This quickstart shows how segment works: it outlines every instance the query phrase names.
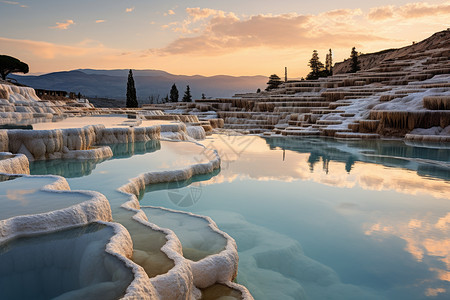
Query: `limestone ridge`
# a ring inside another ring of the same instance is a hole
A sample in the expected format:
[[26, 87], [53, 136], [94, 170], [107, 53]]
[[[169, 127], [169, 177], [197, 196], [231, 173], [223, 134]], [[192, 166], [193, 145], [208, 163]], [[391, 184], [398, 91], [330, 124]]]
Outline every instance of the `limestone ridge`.
[[[433, 52], [434, 49], [447, 48], [448, 50], [446, 55], [450, 57], [450, 30], [443, 30], [445, 31], [437, 32], [430, 37], [420, 42], [411, 45], [396, 49], [390, 49], [368, 54], [361, 54], [359, 57], [360, 65], [362, 71], [378, 67], [385, 61], [411, 58], [412, 59], [416, 57], [416, 55], [420, 55], [425, 52], [429, 51]], [[351, 60], [346, 60], [342, 62], [336, 63], [333, 69], [333, 73], [336, 74], [348, 73], [350, 70]]]
[[377, 138], [381, 136], [394, 136], [441, 142], [450, 142], [450, 29], [435, 34], [422, 42], [406, 47], [361, 56], [362, 70], [356, 73], [344, 73], [349, 66], [349, 61], [336, 64], [335, 69], [336, 75], [316, 80], [287, 81], [278, 88], [267, 92], [244, 94], [237, 94], [231, 98], [225, 98], [196, 100], [195, 106], [184, 104], [170, 104], [158, 108], [170, 112], [195, 114], [200, 118], [223, 118], [224, 128], [247, 133], [257, 133], [266, 135], [305, 136], [323, 135], [339, 138]]

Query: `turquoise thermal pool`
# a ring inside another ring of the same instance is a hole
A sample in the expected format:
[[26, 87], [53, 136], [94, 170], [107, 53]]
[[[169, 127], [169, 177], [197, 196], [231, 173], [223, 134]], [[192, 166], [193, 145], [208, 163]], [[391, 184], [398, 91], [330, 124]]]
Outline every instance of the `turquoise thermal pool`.
[[71, 229], [50, 233], [13, 239], [0, 245], [0, 299], [48, 299], [52, 298], [61, 299], [111, 299], [118, 298], [124, 295], [127, 288], [133, 279], [133, 274], [130, 269], [126, 267], [124, 263], [112, 255], [105, 252], [105, 247], [114, 233], [113, 229], [101, 224], [93, 223], [92, 224]]
[[0, 211], [0, 220], [22, 215], [36, 214], [49, 212], [64, 208], [90, 200], [91, 196], [79, 193], [66, 193], [63, 198], [60, 194], [53, 191], [43, 190], [45, 186], [53, 183], [56, 178], [48, 177], [25, 177], [27, 176], [1, 182], [0, 187], [0, 205], [2, 208]]
[[[240, 258], [237, 282], [245, 285], [256, 299], [447, 299], [450, 294], [450, 253], [449, 249], [450, 183], [449, 149], [409, 146], [397, 141], [341, 141], [319, 138], [292, 139], [284, 138], [260, 138], [255, 136], [229, 137], [222, 135], [214, 135], [202, 142], [206, 147], [218, 149], [222, 160], [221, 169], [208, 175], [196, 176], [188, 181], [149, 185], [140, 200], [149, 221], [175, 230], [186, 251], [192, 244], [200, 252], [214, 253], [222, 249], [220, 239], [211, 238], [216, 244], [210, 249], [188, 229], [196, 230], [196, 224], [187, 224], [175, 211], [171, 217], [163, 216], [171, 213], [157, 207], [184, 211], [211, 217], [220, 228], [236, 240]], [[45, 174], [54, 172], [66, 177], [72, 189], [85, 189], [98, 191], [106, 195], [111, 204], [114, 220], [122, 223], [131, 233], [139, 261], [144, 235], [133, 234], [135, 224], [127, 224], [131, 214], [119, 208], [125, 198], [115, 190], [140, 173], [156, 170], [175, 169], [211, 159], [212, 151], [203, 149], [193, 143], [154, 141], [147, 143], [112, 145], [114, 155], [110, 160], [85, 162], [58, 160], [46, 162], [32, 162], [30, 166], [31, 174]]]
[[[210, 216], [220, 228], [232, 236], [237, 242], [240, 260], [237, 282], [245, 285], [256, 299], [447, 299], [450, 295], [450, 222], [450, 153], [449, 149], [415, 147], [407, 146], [402, 142], [388, 141], [339, 141], [319, 138], [289, 139], [215, 136], [203, 143], [218, 149], [222, 157], [222, 169], [218, 175], [206, 181], [197, 177], [190, 181], [150, 186], [142, 198], [141, 205], [159, 206]], [[177, 198], [192, 198], [193, 190], [197, 196], [190, 200], [191, 206], [177, 205]]]

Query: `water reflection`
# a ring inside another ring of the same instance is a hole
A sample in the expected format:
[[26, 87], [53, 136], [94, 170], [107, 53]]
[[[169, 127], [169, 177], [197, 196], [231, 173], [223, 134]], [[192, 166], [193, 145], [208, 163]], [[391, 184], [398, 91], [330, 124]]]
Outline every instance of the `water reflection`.
[[448, 299], [450, 292], [450, 205], [448, 201], [450, 196], [449, 149], [410, 147], [399, 141], [341, 141], [319, 138], [267, 138], [251, 137], [252, 141], [242, 152], [232, 148], [241, 144], [239, 138], [231, 140], [214, 136], [204, 141], [207, 146], [218, 149], [222, 159], [221, 173], [202, 183], [201, 199], [190, 206], [179, 206], [167, 196], [173, 187], [180, 194], [188, 194], [188, 187], [169, 185], [147, 190], [141, 201], [142, 205], [162, 206], [211, 216], [220, 227], [236, 239], [240, 253], [240, 260], [238, 281], [245, 284], [257, 299], [271, 299], [272, 291], [281, 291], [278, 298], [345, 299]]
[[291, 138], [267, 137], [265, 139], [271, 150], [279, 149], [283, 149], [283, 161], [285, 158], [284, 150], [291, 150], [300, 153], [309, 153], [308, 163], [311, 172], [321, 160], [323, 164], [322, 168], [328, 173], [328, 166], [330, 161], [345, 162], [345, 169], [349, 174], [357, 161], [374, 163], [392, 167], [400, 167], [416, 171], [423, 176], [435, 177], [447, 180], [450, 176], [450, 150], [443, 148], [434, 148], [414, 147], [406, 145], [403, 141], [379, 141], [375, 140], [363, 141], [341, 141], [333, 139], [319, 138]]
[[49, 174], [62, 176], [66, 178], [76, 178], [90, 175], [97, 166], [99, 164], [107, 160], [122, 159], [130, 158], [135, 155], [141, 155], [154, 152], [161, 149], [161, 144], [159, 140], [152, 140], [145, 142], [128, 143], [116, 144], [112, 144], [104, 145], [110, 147], [113, 152], [113, 157], [106, 159], [83, 160], [69, 159], [58, 159], [46, 161], [30, 161], [30, 175], [45, 175]]
[[111, 149], [113, 153], [112, 159], [116, 159], [127, 158], [131, 157], [135, 155], [140, 155], [157, 151], [161, 149], [161, 142], [158, 140], [150, 140], [146, 142], [127, 143], [117, 144], [107, 144]]
[[141, 200], [146, 193], [164, 190], [167, 190], [167, 195], [169, 200], [175, 205], [179, 207], [189, 207], [194, 205], [200, 200], [202, 193], [203, 186], [202, 182], [208, 181], [220, 173], [220, 169], [217, 169], [212, 172], [207, 174], [197, 175], [192, 177], [187, 180], [154, 184], [146, 186], [145, 190], [139, 192], [139, 200]]

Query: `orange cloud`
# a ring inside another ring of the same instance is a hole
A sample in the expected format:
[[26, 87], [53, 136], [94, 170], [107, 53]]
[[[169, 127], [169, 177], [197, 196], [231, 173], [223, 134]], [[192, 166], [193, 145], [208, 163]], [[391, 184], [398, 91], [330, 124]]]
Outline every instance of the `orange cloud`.
[[0, 1], [0, 3], [2, 3], [12, 5], [17, 5], [23, 8], [28, 8], [28, 6], [20, 3], [19, 2], [11, 1]]
[[131, 12], [135, 10], [135, 9], [134, 5], [133, 7], [127, 8], [125, 10], [126, 14], [127, 13]]
[[192, 22], [196, 22], [200, 20], [205, 19], [211, 16], [225, 16], [226, 14], [224, 11], [207, 8], [204, 8], [196, 7], [194, 8], [186, 8], [186, 11], [190, 18], [191, 18]]
[[24, 40], [12, 39], [0, 37], [0, 48], [5, 49], [20, 49], [22, 53], [27, 53], [32, 54], [36, 56], [41, 59], [53, 59], [59, 56], [70, 57], [82, 56], [99, 50], [99, 44], [97, 44], [93, 47], [89, 48], [86, 45], [87, 41], [83, 41], [79, 46], [71, 46], [59, 45], [51, 43], [40, 41]]
[[99, 19], [101, 20], [96, 20], [95, 23], [103, 23], [107, 21], [105, 20], [103, 20]]
[[170, 9], [165, 13], [164, 12], [164, 16], [172, 15], [176, 15], [175, 14], [174, 10]]
[[381, 21], [389, 19], [406, 19], [419, 18], [440, 15], [445, 15], [450, 14], [450, 3], [448, 2], [440, 4], [430, 4], [426, 2], [418, 2], [416, 3], [409, 3], [402, 6], [387, 6], [377, 7], [370, 9], [368, 16], [369, 20], [377, 21]]
[[69, 28], [69, 26], [73, 25], [76, 23], [72, 20], [67, 20], [64, 22], [56, 22], [56, 26], [50, 27], [51, 28], [56, 29], [65, 30]]
[[[272, 15], [256, 15], [242, 20], [233, 14], [226, 14], [220, 11], [192, 8], [187, 11], [192, 20], [183, 25], [188, 25], [196, 21], [213, 16], [199, 35], [190, 37], [182, 37], [177, 39], [164, 48], [156, 51], [159, 55], [182, 54], [211, 55], [218, 55], [240, 49], [260, 47], [278, 48], [313, 47], [328, 47], [332, 41], [335, 47], [348, 47], [356, 41], [361, 42], [365, 41], [384, 40], [384, 38], [376, 36], [368, 32], [362, 33], [355, 30], [352, 22], [345, 22], [349, 25], [341, 25], [339, 33], [332, 29], [337, 25], [334, 19], [353, 17], [360, 14], [360, 10], [339, 10], [330, 12], [326, 21], [322, 21], [312, 16], [292, 14]], [[186, 28], [175, 28], [174, 31], [189, 32]]]

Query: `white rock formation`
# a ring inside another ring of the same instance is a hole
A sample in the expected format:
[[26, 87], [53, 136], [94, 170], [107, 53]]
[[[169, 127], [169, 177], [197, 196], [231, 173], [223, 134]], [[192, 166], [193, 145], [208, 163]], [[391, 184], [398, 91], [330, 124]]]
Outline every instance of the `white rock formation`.
[[102, 194], [92, 191], [71, 191], [67, 182], [63, 177], [55, 176], [32, 176], [24, 175], [23, 178], [33, 180], [33, 178], [43, 177], [55, 179], [52, 183], [45, 186], [38, 192], [43, 191], [58, 194], [63, 198], [68, 194], [80, 194], [85, 197], [88, 196], [90, 200], [62, 209], [49, 212], [31, 215], [21, 215], [6, 219], [0, 220], [0, 243], [18, 235], [30, 234], [48, 232], [90, 223], [96, 221], [112, 221], [111, 211], [108, 200]]
[[219, 230], [215, 224], [210, 218], [182, 212], [178, 212], [197, 218], [203, 218], [208, 222], [211, 229], [226, 238], [227, 242], [225, 250], [217, 254], [209, 256], [196, 262], [185, 259], [182, 255], [182, 247], [180, 242], [172, 230], [159, 227], [149, 221], [147, 217], [140, 207], [137, 197], [140, 191], [144, 189], [147, 185], [158, 183], [186, 180], [195, 175], [206, 174], [220, 167], [220, 158], [215, 151], [215, 158], [207, 163], [196, 164], [180, 170], [162, 171], [145, 173], [135, 178], [129, 180], [129, 183], [119, 188], [119, 191], [126, 194], [129, 198], [128, 202], [124, 203], [122, 207], [135, 213], [134, 219], [139, 222], [155, 230], [165, 232], [168, 243], [161, 249], [175, 262], [175, 267], [166, 274], [155, 277], [150, 280], [157, 290], [160, 296], [164, 299], [184, 299], [188, 293], [194, 295], [197, 288], [205, 288], [217, 282], [228, 284], [232, 288], [239, 289], [242, 293], [244, 299], [252, 299], [250, 293], [243, 287], [230, 283], [237, 273], [238, 257], [236, 244], [232, 238], [227, 234]]
[[22, 154], [18, 154], [16, 155], [6, 152], [0, 152], [0, 173], [13, 174], [30, 174], [29, 166], [29, 162], [26, 156]]

